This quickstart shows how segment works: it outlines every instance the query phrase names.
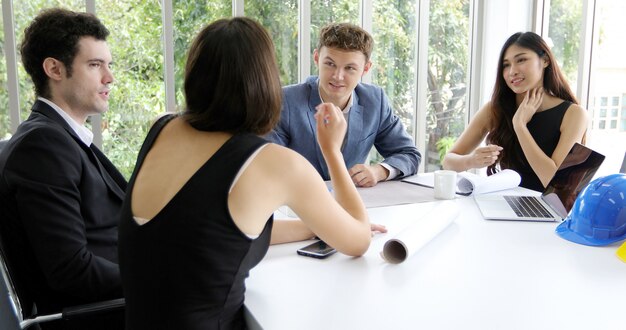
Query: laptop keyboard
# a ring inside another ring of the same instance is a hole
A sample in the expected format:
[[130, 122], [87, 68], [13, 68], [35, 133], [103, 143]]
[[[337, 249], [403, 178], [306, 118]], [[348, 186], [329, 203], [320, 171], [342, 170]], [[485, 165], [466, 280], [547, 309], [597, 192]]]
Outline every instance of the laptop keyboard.
[[526, 196], [503, 196], [507, 202], [512, 208], [517, 215], [521, 217], [533, 217], [535, 218], [552, 217], [551, 213], [537, 200], [537, 198]]

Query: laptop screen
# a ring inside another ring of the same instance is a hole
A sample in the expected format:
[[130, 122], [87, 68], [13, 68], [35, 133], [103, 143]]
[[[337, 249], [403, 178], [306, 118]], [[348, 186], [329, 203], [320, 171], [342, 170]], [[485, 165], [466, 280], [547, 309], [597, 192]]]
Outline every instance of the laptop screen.
[[572, 207], [577, 196], [589, 183], [604, 160], [604, 156], [576, 142], [562, 163], [552, 179], [544, 191], [542, 195], [543, 200], [551, 206], [562, 218], [566, 217]]

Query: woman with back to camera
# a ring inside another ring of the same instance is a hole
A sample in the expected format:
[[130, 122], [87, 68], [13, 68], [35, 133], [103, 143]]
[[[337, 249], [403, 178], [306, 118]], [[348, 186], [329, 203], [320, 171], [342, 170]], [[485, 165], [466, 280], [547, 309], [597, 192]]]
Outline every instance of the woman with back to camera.
[[[262, 26], [245, 16], [215, 21], [200, 32], [191, 45], [186, 65], [184, 87], [187, 108], [181, 115], [168, 115], [158, 120], [149, 132], [140, 152], [122, 210], [119, 239], [120, 266], [126, 300], [127, 329], [245, 329], [243, 310], [245, 288], [244, 281], [249, 272], [265, 255], [270, 241], [282, 241], [309, 238], [315, 234], [342, 253], [359, 257], [367, 250], [371, 239], [370, 226], [365, 208], [345, 167], [340, 149], [346, 129], [346, 122], [340, 110], [330, 104], [321, 104], [316, 115], [317, 140], [330, 170], [335, 199], [330, 193], [319, 175], [306, 159], [286, 148], [267, 142], [259, 136], [268, 132], [277, 123], [281, 105], [281, 89], [272, 40]], [[301, 217], [302, 222], [273, 223], [273, 213], [280, 205], [287, 205]]]
[[[587, 112], [579, 105], [560, 70], [554, 56], [545, 42], [540, 36], [532, 32], [518, 33], [512, 35], [505, 43], [500, 53], [498, 65], [498, 72], [491, 100], [479, 110], [444, 159], [442, 168], [459, 171], [488, 166], [487, 175], [495, 174], [498, 163], [501, 169], [512, 169], [520, 173], [522, 180], [520, 186], [539, 191], [543, 191], [570, 150], [576, 142], [583, 143], [588, 122]], [[485, 137], [488, 145], [478, 147]]]

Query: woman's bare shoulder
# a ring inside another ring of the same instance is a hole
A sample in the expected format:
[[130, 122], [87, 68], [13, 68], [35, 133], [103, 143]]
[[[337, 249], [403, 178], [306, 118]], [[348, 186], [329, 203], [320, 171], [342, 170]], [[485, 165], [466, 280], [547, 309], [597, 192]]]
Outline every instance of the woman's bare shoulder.
[[493, 124], [494, 119], [495, 121], [495, 116], [494, 109], [492, 105], [491, 101], [489, 101], [480, 108], [474, 115], [472, 119], [474, 129], [479, 129], [483, 133], [490, 131], [494, 125]]
[[564, 121], [585, 121], [585, 122], [589, 120], [589, 114], [587, 110], [578, 104], [572, 103], [568, 108], [566, 112], [564, 117]]
[[295, 174], [312, 169], [312, 165], [300, 154], [286, 147], [273, 143], [268, 143], [261, 152], [258, 157], [261, 166], [265, 166], [268, 172], [278, 176], [285, 176], [291, 174]]

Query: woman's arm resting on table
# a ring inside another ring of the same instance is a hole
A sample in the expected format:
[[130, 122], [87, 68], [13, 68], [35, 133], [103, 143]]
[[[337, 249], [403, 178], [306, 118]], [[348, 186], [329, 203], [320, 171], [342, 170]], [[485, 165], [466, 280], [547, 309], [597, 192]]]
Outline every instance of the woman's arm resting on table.
[[[270, 244], [280, 244], [314, 239], [316, 236], [302, 221], [289, 219], [290, 220], [280, 219], [274, 220], [274, 222]], [[385, 226], [378, 224], [371, 224], [372, 237], [376, 233], [386, 233], [387, 231]]]

